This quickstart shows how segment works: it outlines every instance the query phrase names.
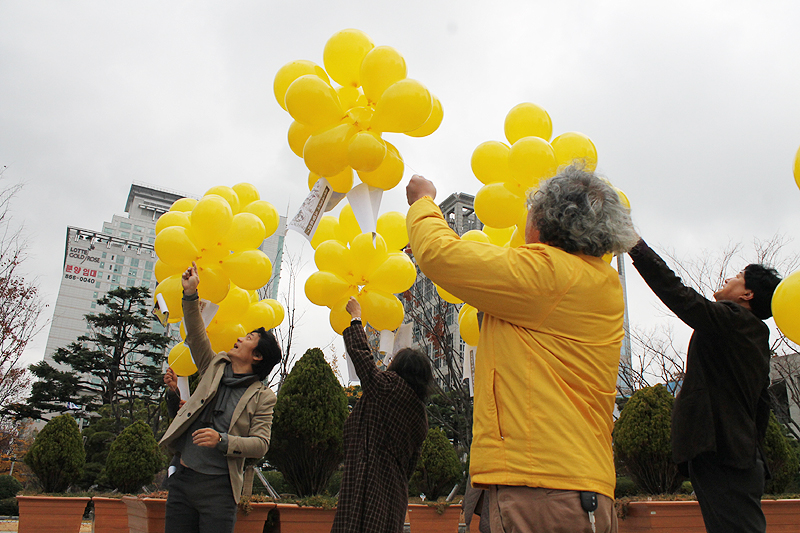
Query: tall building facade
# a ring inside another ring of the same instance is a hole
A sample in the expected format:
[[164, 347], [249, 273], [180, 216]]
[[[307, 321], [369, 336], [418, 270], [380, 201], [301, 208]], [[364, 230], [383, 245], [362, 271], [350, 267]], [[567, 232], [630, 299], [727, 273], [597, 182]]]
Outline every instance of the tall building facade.
[[[448, 390], [452, 379], [462, 379], [461, 367], [466, 345], [459, 333], [458, 314], [461, 305], [449, 304], [441, 299], [432, 281], [417, 268], [417, 277], [413, 287], [402, 296], [406, 320], [414, 322], [413, 331], [414, 347], [426, 352], [433, 362], [435, 379], [442, 389]], [[474, 212], [474, 196], [463, 193], [452, 193], [439, 206], [445, 219], [453, 230], [460, 236], [473, 229], [482, 230], [484, 225]], [[624, 323], [625, 335], [622, 343], [620, 365], [617, 382], [619, 387], [625, 382], [621, 377], [622, 373], [631, 367], [631, 346], [628, 329], [627, 293], [623, 257], [617, 257], [618, 270], [625, 300]], [[451, 358], [457, 359], [459, 364], [454, 364]]]
[[[95, 302], [113, 288], [143, 286], [149, 288], [152, 294], [156, 287], [154, 268], [157, 257], [154, 247], [156, 221], [177, 200], [184, 197], [199, 199], [197, 195], [168, 190], [157, 186], [133, 182], [125, 206], [125, 215], [113, 215], [111, 221], [104, 222], [100, 231], [74, 227], [67, 227], [66, 240], [61, 282], [43, 358], [52, 366], [60, 368], [53, 360], [53, 355], [58, 347], [65, 347], [90, 331], [85, 315], [100, 312]], [[279, 226], [275, 233], [263, 242], [260, 249], [268, 255], [273, 264], [272, 277], [268, 285], [259, 290], [261, 298], [276, 298], [279, 283], [282, 252], [286, 229], [286, 217], [281, 216]], [[154, 322], [154, 331], [160, 327]]]

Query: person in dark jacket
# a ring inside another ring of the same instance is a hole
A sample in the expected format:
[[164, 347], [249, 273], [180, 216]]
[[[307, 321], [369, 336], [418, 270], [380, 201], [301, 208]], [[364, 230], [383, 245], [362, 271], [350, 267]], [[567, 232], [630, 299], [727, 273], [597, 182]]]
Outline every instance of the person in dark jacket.
[[403, 349], [395, 355], [386, 371], [379, 370], [375, 365], [361, 320], [361, 307], [354, 297], [345, 306], [352, 318], [351, 324], [343, 333], [346, 350], [354, 365], [362, 386], [362, 396], [345, 422], [344, 431], [344, 468], [336, 515], [332, 529], [332, 533], [397, 533], [402, 531], [408, 502], [408, 481], [414, 471], [428, 428], [425, 402], [434, 381], [430, 361], [424, 353], [410, 349]]
[[768, 390], [770, 364], [769, 329], [763, 321], [770, 317], [773, 292], [781, 280], [775, 270], [758, 264], [749, 265], [735, 276], [726, 280], [722, 288], [715, 292], [713, 302], [683, 284], [658, 255], [642, 239], [630, 252], [634, 266], [661, 301], [694, 331], [689, 344], [685, 375], [673, 407], [671, 436], [673, 456], [683, 474], [690, 477], [708, 532], [765, 532], [766, 524], [761, 508], [766, 472], [761, 443], [766, 431], [769, 413]]

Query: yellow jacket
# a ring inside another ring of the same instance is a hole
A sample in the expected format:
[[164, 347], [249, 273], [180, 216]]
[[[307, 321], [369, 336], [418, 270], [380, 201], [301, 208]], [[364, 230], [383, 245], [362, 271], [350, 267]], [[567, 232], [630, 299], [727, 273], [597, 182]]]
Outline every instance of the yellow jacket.
[[425, 275], [449, 292], [484, 312], [476, 360], [474, 409], [470, 472], [474, 485], [514, 485], [553, 489], [594, 491], [613, 498], [615, 479], [611, 442], [616, 380], [623, 334], [623, 293], [616, 271], [599, 258], [574, 254], [543, 244], [530, 244], [515, 248], [504, 248], [484, 243], [460, 240], [447, 224], [435, 203], [427, 196], [414, 203], [407, 215], [408, 234], [415, 258]]

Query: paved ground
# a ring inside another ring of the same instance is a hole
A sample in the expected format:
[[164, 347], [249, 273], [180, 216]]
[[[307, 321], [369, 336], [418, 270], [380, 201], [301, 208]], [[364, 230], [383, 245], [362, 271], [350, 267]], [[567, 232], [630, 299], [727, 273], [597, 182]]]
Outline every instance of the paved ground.
[[[18, 531], [18, 522], [15, 520], [0, 520], [0, 532], [14, 532]], [[81, 533], [91, 533], [92, 529], [92, 521], [83, 521], [80, 529]]]

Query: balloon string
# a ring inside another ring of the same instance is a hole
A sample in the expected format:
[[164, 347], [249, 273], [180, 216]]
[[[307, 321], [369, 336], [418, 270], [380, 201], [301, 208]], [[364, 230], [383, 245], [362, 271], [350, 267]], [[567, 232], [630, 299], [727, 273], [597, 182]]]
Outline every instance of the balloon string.
[[408, 164], [404, 162], [405, 166], [411, 170], [412, 170], [413, 174], [420, 174], [418, 171]]

